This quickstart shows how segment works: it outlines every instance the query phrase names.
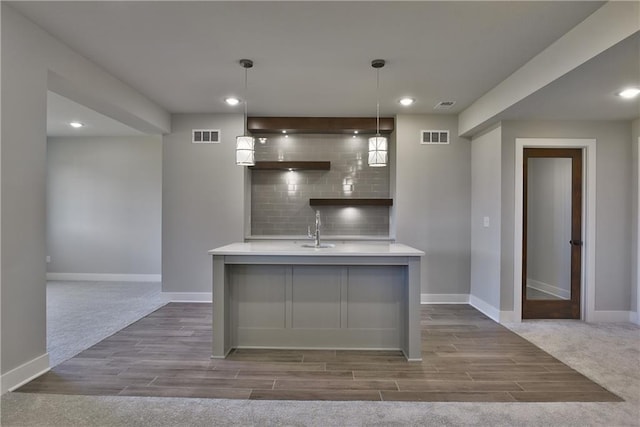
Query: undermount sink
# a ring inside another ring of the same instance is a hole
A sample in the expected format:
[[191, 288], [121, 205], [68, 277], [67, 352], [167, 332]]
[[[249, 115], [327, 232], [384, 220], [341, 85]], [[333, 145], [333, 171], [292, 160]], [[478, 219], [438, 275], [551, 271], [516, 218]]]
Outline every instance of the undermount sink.
[[335, 247], [335, 244], [327, 243], [322, 243], [318, 246], [317, 246], [313, 243], [306, 243], [301, 245], [301, 246], [307, 248], [331, 248]]

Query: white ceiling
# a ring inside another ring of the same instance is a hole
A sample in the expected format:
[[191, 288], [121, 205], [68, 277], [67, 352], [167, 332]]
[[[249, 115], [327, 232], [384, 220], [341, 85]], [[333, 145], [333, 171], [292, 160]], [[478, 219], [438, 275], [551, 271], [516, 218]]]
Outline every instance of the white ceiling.
[[[453, 109], [444, 113], [460, 112], [604, 4], [600, 1], [396, 2], [372, 1], [341, 2], [235, 1], [164, 2], [94, 1], [78, 2], [10, 2], [17, 9], [60, 40], [168, 110], [183, 113], [241, 112], [241, 107], [229, 107], [222, 101], [227, 95], [243, 95], [244, 73], [237, 60], [250, 57], [256, 64], [249, 72], [249, 114], [279, 116], [375, 116], [375, 70], [370, 67], [371, 59], [386, 58], [387, 64], [380, 72], [380, 103], [382, 116], [400, 113], [435, 113], [433, 106], [441, 100], [457, 101]], [[603, 104], [598, 100], [618, 89], [620, 76], [636, 75], [632, 80], [638, 85], [639, 53], [636, 41], [604, 53], [505, 112], [509, 117], [531, 117], [551, 115], [555, 118], [627, 118], [638, 115], [637, 104]], [[398, 98], [407, 95], [414, 97], [418, 102], [408, 109], [397, 105]]]
[[[48, 90], [47, 95], [47, 136], [54, 137], [85, 136], [136, 136], [143, 135], [143, 133], [75, 102]], [[84, 126], [80, 128], [73, 128], [68, 124], [73, 121], [81, 122]]]
[[632, 86], [640, 87], [640, 32], [635, 34], [612, 47], [533, 94], [513, 106], [500, 115], [499, 119], [553, 119], [576, 120], [628, 120], [640, 117], [640, 99], [626, 100], [616, 95], [621, 89]]

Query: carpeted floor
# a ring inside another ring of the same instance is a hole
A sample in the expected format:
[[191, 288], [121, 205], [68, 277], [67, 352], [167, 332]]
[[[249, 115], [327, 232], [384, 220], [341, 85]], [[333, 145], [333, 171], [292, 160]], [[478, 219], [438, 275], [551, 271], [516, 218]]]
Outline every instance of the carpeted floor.
[[640, 426], [640, 327], [629, 324], [586, 324], [575, 321], [530, 321], [507, 326], [560, 360], [624, 398], [626, 402], [606, 403], [412, 403], [390, 402], [311, 402], [162, 398], [74, 396], [16, 393], [7, 393], [2, 398], [1, 425], [6, 426], [175, 426], [233, 425], [254, 426], [284, 425], [292, 426], [490, 426]]
[[55, 366], [104, 339], [167, 303], [161, 292], [161, 283], [127, 282], [75, 282], [49, 281], [47, 285], [47, 350], [49, 354], [51, 366]]

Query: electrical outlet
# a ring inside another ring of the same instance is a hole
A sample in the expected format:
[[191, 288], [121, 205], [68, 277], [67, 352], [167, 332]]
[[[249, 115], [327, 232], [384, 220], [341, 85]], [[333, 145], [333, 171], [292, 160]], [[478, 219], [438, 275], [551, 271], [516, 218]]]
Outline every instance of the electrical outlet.
[[51, 263], [51, 256], [46, 256], [46, 263]]
[[487, 228], [490, 226], [490, 218], [488, 216], [484, 216], [483, 219], [483, 225], [486, 229]]

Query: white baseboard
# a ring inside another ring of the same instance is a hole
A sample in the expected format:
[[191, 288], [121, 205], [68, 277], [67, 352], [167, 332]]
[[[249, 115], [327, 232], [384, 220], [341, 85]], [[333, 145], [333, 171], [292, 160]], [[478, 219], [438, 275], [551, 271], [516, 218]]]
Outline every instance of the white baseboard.
[[514, 311], [500, 311], [495, 308], [481, 299], [468, 294], [421, 294], [421, 304], [469, 304], [498, 323], [509, 323], [520, 322], [521, 318], [517, 317]]
[[469, 304], [469, 294], [421, 294], [421, 304]]
[[17, 367], [6, 373], [0, 376], [0, 394], [4, 394], [8, 391], [12, 391], [32, 380], [42, 375], [50, 370], [50, 362], [48, 352], [22, 365]]
[[483, 300], [473, 295], [469, 295], [469, 304], [496, 322], [500, 322], [500, 311], [496, 308]]
[[173, 302], [191, 302], [212, 303], [212, 292], [162, 292], [162, 294], [168, 301]]
[[[592, 316], [589, 320], [590, 323], [600, 322], [604, 323], [619, 322], [630, 322], [637, 323], [637, 313], [629, 311], [622, 310], [618, 311], [595, 310]], [[633, 320], [635, 313], [636, 321]]]
[[532, 288], [539, 291], [549, 294], [561, 299], [570, 299], [571, 295], [570, 291], [547, 283], [527, 278], [526, 282], [528, 287]]
[[47, 273], [46, 276], [47, 280], [60, 281], [97, 281], [120, 282], [161, 282], [163, 277], [159, 274], [105, 274], [83, 273]]
[[[461, 294], [421, 294], [421, 304], [469, 304], [493, 320], [499, 323], [517, 323], [521, 322], [520, 316], [516, 315], [516, 311], [501, 311], [485, 301], [473, 295]], [[630, 322], [640, 325], [640, 313], [631, 311], [611, 311], [595, 310], [593, 316], [589, 321], [590, 323], [597, 322]]]
[[521, 322], [521, 318], [517, 316], [515, 311], [501, 311], [485, 301], [470, 294], [469, 299], [469, 304], [493, 320], [499, 323], [517, 323]]

